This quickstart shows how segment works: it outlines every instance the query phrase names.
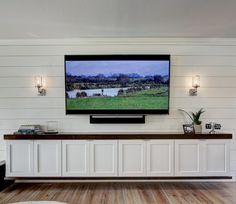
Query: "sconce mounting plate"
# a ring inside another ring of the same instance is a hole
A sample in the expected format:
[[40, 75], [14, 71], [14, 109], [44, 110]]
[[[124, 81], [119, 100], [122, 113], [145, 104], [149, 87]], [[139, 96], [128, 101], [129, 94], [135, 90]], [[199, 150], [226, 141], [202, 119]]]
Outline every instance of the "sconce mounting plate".
[[38, 96], [46, 96], [46, 89], [38, 88]]
[[195, 89], [189, 89], [189, 95], [192, 96], [197, 96], [197, 88], [193, 88]]

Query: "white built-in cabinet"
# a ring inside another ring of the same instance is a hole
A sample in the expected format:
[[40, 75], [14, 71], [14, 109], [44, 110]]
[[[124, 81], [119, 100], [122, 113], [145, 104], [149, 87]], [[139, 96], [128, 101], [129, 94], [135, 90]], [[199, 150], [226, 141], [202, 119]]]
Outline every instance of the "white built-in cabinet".
[[151, 140], [126, 139], [128, 140], [7, 140], [7, 152], [6, 173], [7, 177], [117, 177], [168, 177], [175, 176], [179, 177], [215, 176], [230, 176], [229, 169], [229, 140], [220, 139], [216, 140], [212, 139], [201, 140], [197, 139], [181, 139], [171, 140], [172, 139], [161, 140], [157, 139]]
[[200, 148], [201, 144], [202, 143], [198, 140], [177, 140], [179, 141], [175, 141], [175, 175], [178, 176], [200, 176], [203, 172], [203, 160], [202, 162], [203, 155], [202, 148]]
[[146, 176], [146, 142], [143, 140], [119, 140], [119, 175], [122, 176]]
[[147, 176], [157, 177], [166, 176], [174, 176], [174, 141], [172, 140], [149, 140], [151, 141], [147, 141], [147, 168]]
[[37, 176], [44, 176], [42, 177], [50, 176], [52, 177], [57, 176], [61, 176], [61, 141], [59, 140], [38, 140], [34, 141], [34, 175]]
[[174, 140], [119, 140], [119, 176], [129, 176], [133, 177], [140, 176], [144, 177], [145, 176], [157, 177], [172, 176], [174, 175], [174, 165], [173, 154]]
[[90, 142], [90, 175], [95, 177], [112, 176], [110, 177], [118, 176], [117, 165], [117, 141], [115, 140], [94, 140]]
[[9, 177], [30, 177], [34, 175], [33, 168], [33, 141], [31, 140], [13, 140], [7, 142], [7, 151], [6, 170], [6, 176]]
[[88, 140], [65, 140], [63, 141], [62, 142], [62, 175], [66, 177], [79, 177], [88, 176], [90, 175], [89, 164], [89, 144], [90, 144]]
[[62, 140], [62, 175], [66, 177], [86, 177], [90, 176], [99, 177], [103, 177], [108, 176], [112, 177], [118, 175], [117, 166], [117, 140]]
[[229, 175], [230, 165], [229, 160], [230, 162], [229, 156], [230, 158], [230, 141], [218, 140], [205, 140], [203, 143], [203, 163], [204, 168], [203, 170], [206, 176], [225, 176]]
[[175, 140], [175, 176], [229, 176], [229, 141], [223, 140]]

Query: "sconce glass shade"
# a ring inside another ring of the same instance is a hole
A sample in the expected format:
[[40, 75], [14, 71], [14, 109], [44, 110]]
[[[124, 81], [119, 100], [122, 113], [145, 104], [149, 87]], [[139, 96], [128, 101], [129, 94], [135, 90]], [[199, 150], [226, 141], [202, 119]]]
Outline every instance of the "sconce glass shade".
[[200, 77], [201, 76], [197, 75], [193, 77], [192, 78], [192, 87], [196, 88], [200, 87]]
[[35, 76], [35, 86], [38, 90], [38, 96], [45, 96], [46, 94], [46, 89], [42, 87], [45, 87], [45, 82], [42, 76]]
[[43, 85], [43, 81], [42, 76], [35, 76], [35, 87], [42, 87]]

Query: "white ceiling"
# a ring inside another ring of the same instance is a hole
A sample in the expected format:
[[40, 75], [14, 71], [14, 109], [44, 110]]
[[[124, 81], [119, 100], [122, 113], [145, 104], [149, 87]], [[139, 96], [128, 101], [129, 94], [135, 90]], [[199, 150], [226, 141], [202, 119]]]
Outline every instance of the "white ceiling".
[[37, 38], [68, 38], [91, 37], [209, 37], [213, 38], [224, 37], [236, 38], [236, 0], [0, 0], [0, 39]]

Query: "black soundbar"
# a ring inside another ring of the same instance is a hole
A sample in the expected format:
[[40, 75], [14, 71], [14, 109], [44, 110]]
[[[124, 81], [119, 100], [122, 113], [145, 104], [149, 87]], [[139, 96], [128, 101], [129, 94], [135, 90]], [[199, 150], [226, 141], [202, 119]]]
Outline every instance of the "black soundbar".
[[90, 115], [90, 123], [93, 124], [116, 124], [114, 123], [121, 124], [144, 124], [145, 122], [145, 115], [123, 115], [125, 116], [117, 115]]

